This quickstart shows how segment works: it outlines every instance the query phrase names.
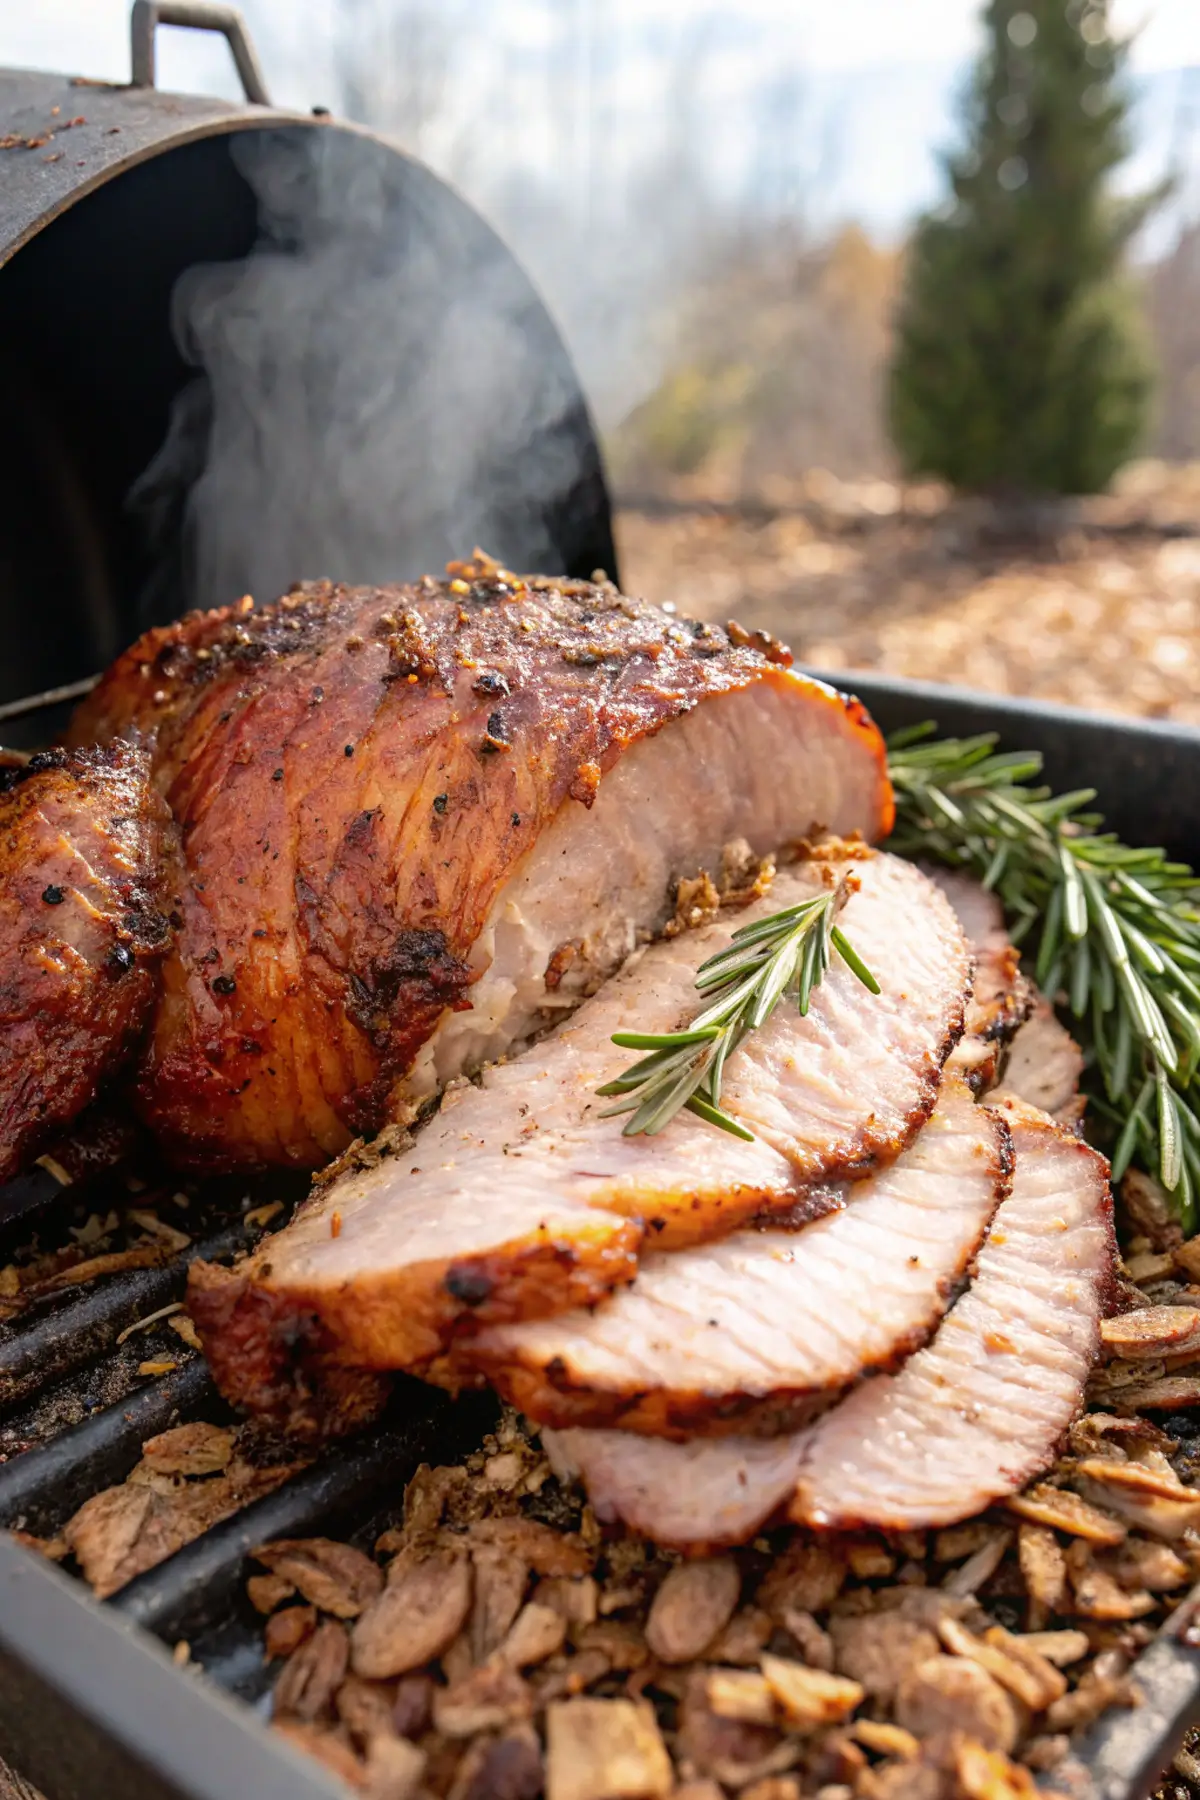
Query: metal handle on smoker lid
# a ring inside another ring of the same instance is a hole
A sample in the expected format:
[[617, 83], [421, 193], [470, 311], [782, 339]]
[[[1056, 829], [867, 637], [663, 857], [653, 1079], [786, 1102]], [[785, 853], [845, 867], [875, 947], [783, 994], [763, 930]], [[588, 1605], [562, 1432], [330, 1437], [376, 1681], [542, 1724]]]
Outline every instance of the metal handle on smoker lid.
[[156, 47], [155, 42], [156, 29], [160, 24], [219, 32], [227, 39], [248, 101], [266, 106], [270, 104], [263, 72], [242, 15], [236, 7], [213, 0], [134, 0], [131, 16], [132, 86], [151, 88], [155, 86]]

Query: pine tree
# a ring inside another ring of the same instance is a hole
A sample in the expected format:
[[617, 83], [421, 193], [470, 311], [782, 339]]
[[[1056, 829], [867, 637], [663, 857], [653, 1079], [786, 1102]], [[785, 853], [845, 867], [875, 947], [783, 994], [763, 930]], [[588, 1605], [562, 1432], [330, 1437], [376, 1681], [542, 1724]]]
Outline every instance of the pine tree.
[[1102, 488], [1136, 445], [1145, 421], [1151, 381], [1136, 299], [1121, 267], [1126, 244], [1158, 196], [1119, 201], [1108, 180], [1127, 153], [1126, 47], [1109, 30], [1106, 0], [989, 0], [985, 14], [986, 44], [966, 95], [966, 147], [945, 159], [952, 193], [945, 207], [921, 220], [911, 245], [890, 384], [891, 433], [907, 471], [940, 476], [961, 489], [1012, 497], [1090, 492]]

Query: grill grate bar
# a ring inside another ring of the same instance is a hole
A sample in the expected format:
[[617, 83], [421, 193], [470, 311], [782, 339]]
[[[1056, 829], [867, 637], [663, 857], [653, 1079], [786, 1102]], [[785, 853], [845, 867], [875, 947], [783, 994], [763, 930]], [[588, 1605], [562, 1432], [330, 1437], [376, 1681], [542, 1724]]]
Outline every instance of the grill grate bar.
[[474, 1395], [457, 1403], [413, 1382], [399, 1396], [405, 1415], [292, 1478], [277, 1490], [247, 1506], [130, 1583], [109, 1603], [127, 1618], [172, 1643], [184, 1637], [195, 1649], [197, 1637], [226, 1621], [232, 1608], [242, 1608], [247, 1555], [255, 1546], [275, 1538], [323, 1534], [334, 1523], [353, 1531], [385, 1507], [399, 1509], [404, 1487], [422, 1460], [453, 1458], [472, 1449], [496, 1416], [491, 1396]]
[[178, 1370], [68, 1430], [50, 1442], [25, 1452], [0, 1468], [0, 1525], [24, 1528], [42, 1535], [53, 1535], [89, 1496], [123, 1479], [139, 1460], [143, 1440], [161, 1431], [178, 1418], [191, 1416], [207, 1402], [220, 1404], [203, 1358], [195, 1356]]
[[0, 1349], [0, 1414], [41, 1390], [56, 1378], [77, 1371], [113, 1348], [122, 1330], [181, 1295], [189, 1264], [197, 1257], [220, 1262], [248, 1244], [258, 1234], [241, 1223], [211, 1237], [157, 1268], [133, 1270], [104, 1280], [23, 1326]]

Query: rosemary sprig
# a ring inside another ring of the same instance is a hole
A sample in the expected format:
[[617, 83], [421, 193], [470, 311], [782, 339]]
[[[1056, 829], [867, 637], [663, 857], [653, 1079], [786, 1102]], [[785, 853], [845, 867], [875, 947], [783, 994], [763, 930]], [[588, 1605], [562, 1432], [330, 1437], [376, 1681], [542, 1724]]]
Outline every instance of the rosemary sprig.
[[1038, 984], [1068, 1012], [1089, 1059], [1085, 1080], [1098, 1111], [1111, 1124], [1114, 1179], [1134, 1163], [1155, 1174], [1172, 1197], [1184, 1228], [1195, 1229], [1200, 1188], [1200, 885], [1189, 866], [1169, 861], [1160, 849], [1133, 849], [1102, 830], [1093, 789], [1055, 795], [1035, 782], [1043, 765], [1035, 753], [997, 753], [995, 735], [929, 741], [936, 727], [929, 724], [892, 736], [888, 759], [897, 803], [897, 824], [889, 848], [971, 872], [999, 896], [1013, 937], [1031, 959]]
[[826, 974], [833, 949], [871, 993], [879, 993], [879, 985], [835, 922], [851, 890], [845, 878], [833, 889], [739, 929], [726, 949], [703, 963], [694, 983], [703, 996], [719, 996], [684, 1030], [665, 1034], [616, 1033], [612, 1040], [616, 1046], [650, 1052], [615, 1080], [597, 1089], [601, 1096], [620, 1096], [620, 1102], [600, 1116], [631, 1113], [623, 1135], [656, 1134], [683, 1108], [739, 1137], [753, 1142], [753, 1133], [720, 1108], [724, 1064], [746, 1035], [764, 1025], [785, 995], [793, 996], [801, 1016], [808, 1013], [812, 992]]

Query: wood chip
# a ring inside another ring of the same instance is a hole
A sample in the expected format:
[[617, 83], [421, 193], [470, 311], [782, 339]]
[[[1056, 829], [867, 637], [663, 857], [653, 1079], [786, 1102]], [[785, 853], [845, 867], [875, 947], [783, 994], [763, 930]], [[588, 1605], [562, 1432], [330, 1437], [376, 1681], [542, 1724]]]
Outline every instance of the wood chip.
[[738, 1790], [754, 1780], [792, 1768], [800, 1753], [799, 1739], [782, 1740], [776, 1728], [746, 1720], [720, 1717], [708, 1704], [706, 1672], [696, 1668], [686, 1675], [678, 1713], [676, 1752], [688, 1769]]
[[904, 1761], [915, 1761], [920, 1754], [921, 1748], [919, 1740], [911, 1733], [896, 1725], [883, 1722], [863, 1719], [855, 1721], [848, 1728], [857, 1741], [872, 1753]]
[[1109, 1571], [1096, 1563], [1093, 1548], [1080, 1540], [1070, 1546], [1067, 1557], [1069, 1574], [1074, 1596], [1072, 1611], [1099, 1621], [1126, 1621], [1138, 1618], [1154, 1610], [1155, 1603], [1152, 1595], [1142, 1590], [1127, 1591]]
[[348, 1743], [331, 1730], [308, 1724], [290, 1716], [272, 1720], [272, 1728], [296, 1747], [319, 1762], [355, 1791], [361, 1792], [364, 1778], [363, 1766]]
[[504, 1641], [496, 1653], [498, 1659], [513, 1669], [521, 1669], [543, 1662], [561, 1648], [565, 1640], [567, 1625], [563, 1615], [550, 1607], [532, 1601], [522, 1608]]
[[942, 1582], [942, 1591], [949, 1595], [964, 1598], [974, 1595], [994, 1574], [1013, 1539], [1013, 1531], [1004, 1527], [992, 1527], [992, 1537], [976, 1551], [958, 1568], [952, 1571]]
[[738, 1603], [741, 1581], [738, 1565], [731, 1557], [682, 1563], [670, 1570], [654, 1597], [645, 1628], [646, 1641], [652, 1653], [665, 1663], [676, 1664], [698, 1659], [728, 1623]]
[[362, 1749], [374, 1735], [394, 1733], [393, 1696], [390, 1684], [368, 1681], [349, 1672], [335, 1693], [334, 1706], [338, 1717]]
[[255, 1610], [265, 1616], [270, 1614], [281, 1604], [292, 1597], [295, 1591], [291, 1583], [276, 1575], [268, 1574], [249, 1577], [246, 1584], [247, 1596]]
[[349, 1545], [322, 1538], [280, 1540], [258, 1546], [250, 1554], [269, 1571], [284, 1578], [321, 1611], [342, 1619], [354, 1619], [383, 1592], [384, 1576], [376, 1562]]
[[525, 1562], [493, 1546], [481, 1544], [476, 1546], [472, 1556], [474, 1575], [472, 1608], [466, 1634], [471, 1663], [480, 1664], [492, 1654], [508, 1634], [521, 1608], [529, 1578], [529, 1568]]
[[397, 1573], [391, 1571], [384, 1591], [366, 1607], [353, 1628], [352, 1661], [356, 1673], [374, 1679], [383, 1679], [417, 1669], [441, 1656], [462, 1629], [471, 1606], [472, 1566], [464, 1551], [456, 1547], [436, 1550], [427, 1555], [407, 1554], [398, 1559], [403, 1565]]
[[595, 1621], [598, 1615], [599, 1587], [591, 1576], [578, 1578], [547, 1577], [539, 1581], [532, 1596], [533, 1600], [556, 1611], [572, 1625], [586, 1625]]
[[273, 1614], [268, 1621], [264, 1635], [265, 1653], [268, 1659], [288, 1658], [316, 1631], [318, 1619], [315, 1607], [303, 1604], [287, 1607]]
[[1112, 1706], [1132, 1706], [1137, 1703], [1137, 1689], [1123, 1677], [1100, 1676], [1088, 1671], [1077, 1686], [1049, 1709], [1044, 1723], [1050, 1732], [1072, 1732], [1091, 1723]]
[[482, 1739], [469, 1747], [456, 1773], [446, 1800], [536, 1800], [543, 1790], [544, 1780], [541, 1747], [536, 1733], [529, 1726], [518, 1726], [498, 1737]]
[[757, 1671], [733, 1668], [717, 1668], [708, 1673], [706, 1680], [707, 1704], [718, 1717], [763, 1725], [773, 1724], [776, 1714], [776, 1705], [773, 1690], [763, 1675]]
[[896, 1559], [883, 1543], [869, 1542], [850, 1543], [847, 1549], [847, 1558], [851, 1574], [860, 1579], [886, 1578], [894, 1573], [896, 1566]]
[[1079, 1463], [1073, 1475], [1073, 1481], [1085, 1498], [1102, 1503], [1105, 1507], [1153, 1536], [1174, 1542], [1190, 1529], [1200, 1525], [1200, 1493], [1181, 1484], [1168, 1465], [1166, 1472], [1135, 1462], [1116, 1462], [1094, 1457]]
[[434, 1685], [431, 1675], [422, 1673], [403, 1676], [395, 1686], [393, 1708], [393, 1724], [398, 1734], [414, 1739], [419, 1737], [427, 1728], [431, 1720]]
[[771, 1564], [758, 1589], [757, 1603], [782, 1624], [782, 1612], [788, 1607], [817, 1614], [829, 1607], [841, 1590], [847, 1575], [846, 1557], [836, 1545], [821, 1541], [811, 1542], [798, 1535]]
[[185, 1312], [177, 1312], [168, 1321], [169, 1326], [192, 1350], [201, 1351], [203, 1347], [198, 1331], [190, 1315]]
[[484, 1518], [472, 1524], [468, 1534], [472, 1548], [479, 1543], [492, 1546], [523, 1562], [542, 1576], [573, 1576], [591, 1573], [592, 1555], [578, 1539], [532, 1519], [521, 1517]]
[[840, 1673], [857, 1681], [871, 1697], [889, 1704], [897, 1684], [907, 1670], [937, 1654], [939, 1646], [935, 1632], [923, 1622], [891, 1613], [864, 1617], [832, 1618], [829, 1629], [834, 1648], [835, 1666]]
[[1193, 1375], [1165, 1375], [1160, 1378], [1123, 1386], [1115, 1403], [1132, 1412], [1174, 1411], [1200, 1404], [1200, 1373]]
[[232, 1459], [234, 1447], [234, 1433], [231, 1429], [198, 1421], [173, 1428], [145, 1441], [142, 1447], [143, 1456], [158, 1472], [194, 1476], [217, 1473], [227, 1468]]
[[1141, 1252], [1130, 1258], [1126, 1265], [1126, 1272], [1130, 1280], [1139, 1285], [1159, 1281], [1170, 1275], [1175, 1267], [1175, 1258], [1170, 1252]]
[[533, 1711], [533, 1694], [529, 1686], [517, 1672], [494, 1659], [448, 1687], [435, 1689], [433, 1696], [433, 1719], [436, 1729], [448, 1738], [465, 1739], [482, 1732], [500, 1729], [530, 1717]]
[[1030, 1626], [1036, 1628], [1061, 1609], [1067, 1594], [1067, 1576], [1065, 1559], [1062, 1548], [1052, 1530], [1045, 1526], [1022, 1522], [1019, 1528], [1017, 1543], [1019, 1568], [1030, 1598]]
[[1022, 1641], [1032, 1650], [1059, 1668], [1069, 1667], [1089, 1654], [1091, 1646], [1086, 1633], [1075, 1628], [1025, 1633]]
[[800, 1660], [810, 1667], [832, 1673], [835, 1666], [835, 1653], [831, 1636], [810, 1613], [787, 1609], [784, 1614], [783, 1628], [793, 1638], [800, 1652]]
[[896, 1689], [895, 1722], [921, 1739], [959, 1730], [977, 1739], [988, 1748], [1010, 1752], [1018, 1742], [1019, 1718], [1011, 1698], [995, 1679], [977, 1663], [960, 1657], [937, 1655], [904, 1672]]
[[1142, 1588], [1154, 1593], [1170, 1592], [1186, 1584], [1191, 1578], [1190, 1566], [1166, 1544], [1131, 1536], [1114, 1556], [1113, 1567], [1118, 1581], [1127, 1588]]
[[955, 1758], [955, 1769], [962, 1800], [1040, 1800], [1039, 1792], [1030, 1773], [1005, 1755], [968, 1738], [958, 1745]]
[[938, 1631], [943, 1643], [952, 1654], [967, 1657], [983, 1668], [1009, 1692], [1035, 1713], [1042, 1711], [1066, 1691], [1067, 1681], [1056, 1668], [1036, 1653], [1012, 1648], [1019, 1642], [1000, 1629], [989, 1630], [984, 1638], [978, 1638], [957, 1620], [943, 1620]]
[[546, 1715], [546, 1800], [655, 1800], [668, 1794], [675, 1782], [671, 1762], [650, 1706], [629, 1701], [581, 1698], [551, 1704]]
[[1100, 1328], [1102, 1344], [1116, 1355], [1132, 1361], [1153, 1359], [1167, 1352], [1200, 1346], [1200, 1309], [1190, 1306], [1166, 1305], [1148, 1307], [1103, 1321]]
[[1102, 1545], [1116, 1545], [1124, 1541], [1128, 1528], [1122, 1521], [1103, 1509], [1092, 1505], [1070, 1490], [1042, 1484], [1007, 1501], [1008, 1510], [1020, 1517]]
[[993, 1539], [995, 1526], [986, 1520], [974, 1520], [937, 1531], [934, 1543], [934, 1560], [943, 1563], [957, 1563], [976, 1553]]
[[345, 1627], [335, 1621], [325, 1620], [288, 1658], [274, 1689], [274, 1706], [277, 1713], [311, 1723], [324, 1714], [331, 1712], [335, 1694], [347, 1672], [349, 1648]]
[[1195, 1236], [1174, 1248], [1173, 1259], [1176, 1266], [1192, 1281], [1200, 1282], [1200, 1236]]
[[809, 1732], [822, 1726], [843, 1722], [864, 1699], [864, 1689], [860, 1684], [847, 1678], [808, 1668], [802, 1664], [765, 1653], [762, 1659], [762, 1673], [774, 1696], [788, 1729], [797, 1732]]
[[403, 1738], [387, 1732], [380, 1732], [366, 1744], [366, 1765], [364, 1789], [367, 1800], [409, 1800], [419, 1791], [428, 1759], [424, 1751]]

